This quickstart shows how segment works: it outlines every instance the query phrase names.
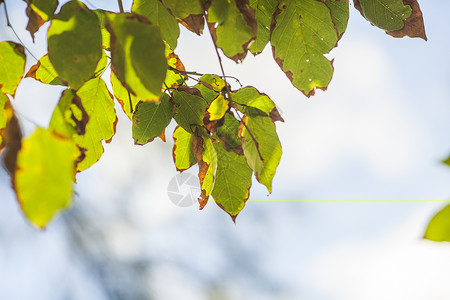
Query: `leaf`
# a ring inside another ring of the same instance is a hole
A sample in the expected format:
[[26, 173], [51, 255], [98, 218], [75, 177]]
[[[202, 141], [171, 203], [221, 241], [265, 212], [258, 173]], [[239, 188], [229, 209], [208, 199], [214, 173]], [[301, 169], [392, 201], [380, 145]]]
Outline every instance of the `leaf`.
[[207, 109], [208, 114], [209, 116], [209, 120], [212, 121], [222, 119], [229, 108], [229, 101], [224, 98], [221, 94], [215, 98], [211, 103]]
[[323, 2], [330, 10], [331, 15], [337, 31], [338, 37], [338, 39], [340, 39], [346, 30], [348, 24], [349, 16], [349, 5], [348, 0], [324, 0]]
[[[80, 88], [76, 93], [81, 100], [82, 105], [89, 116], [89, 121], [86, 127], [86, 133], [83, 135], [74, 135], [73, 137], [78, 146], [86, 150], [85, 154], [86, 156], [77, 166], [77, 172], [80, 172], [90, 167], [100, 159], [104, 151], [102, 144], [102, 140], [110, 142], [115, 133], [116, 129], [117, 118], [114, 106], [113, 96], [109, 92], [103, 79], [96, 78], [89, 81]], [[78, 119], [81, 119], [78, 114]]]
[[217, 204], [232, 217], [233, 221], [235, 221], [237, 216], [244, 206], [249, 196], [249, 192], [252, 182], [252, 171], [247, 164], [244, 157], [235, 153], [226, 151], [222, 146], [220, 142], [215, 142], [214, 145], [217, 155], [217, 170], [215, 176], [215, 183], [212, 195]]
[[199, 166], [199, 171], [198, 175], [200, 183], [201, 189], [201, 194], [198, 200], [200, 205], [200, 209], [203, 209], [207, 203], [212, 191], [215, 184], [215, 176], [217, 168], [218, 159], [217, 154], [210, 136], [203, 128], [198, 129], [193, 136], [193, 152]]
[[275, 125], [269, 117], [259, 116], [252, 117], [247, 116], [242, 119], [246, 126], [241, 123], [239, 130], [239, 134], [242, 139], [243, 149], [246, 161], [250, 167], [255, 173], [256, 178], [261, 184], [265, 185], [270, 193], [272, 192], [272, 180], [274, 176], [281, 157], [282, 151], [278, 136], [275, 129]]
[[30, 33], [34, 43], [34, 35], [45, 22], [50, 20], [59, 4], [57, 0], [24, 0], [28, 5], [26, 9], [26, 13], [28, 17], [28, 23], [26, 28]]
[[111, 12], [100, 9], [95, 9], [97, 10], [92, 10], [97, 16], [98, 18], [101, 31], [102, 39], [102, 47], [106, 50], [110, 51], [110, 34], [106, 28], [105, 26], [106, 22], [106, 14], [111, 13]]
[[[186, 75], [181, 75], [177, 72], [171, 69], [168, 69], [167, 72], [164, 85], [166, 87], [177, 88], [181, 85], [182, 85], [184, 81], [188, 79]], [[185, 71], [185, 67], [178, 56], [174, 52], [167, 44], [165, 50], [165, 55], [167, 60], [168, 66], [179, 71]]]
[[173, 113], [173, 107], [169, 100], [169, 96], [164, 93], [159, 103], [149, 102], [139, 102], [136, 108], [136, 110], [133, 116], [133, 122], [132, 133], [135, 144], [139, 145], [143, 145], [154, 140], [154, 138], [163, 134], [165, 129], [172, 119]]
[[404, 4], [403, 0], [355, 0], [355, 6], [367, 20], [371, 22], [373, 25], [385, 30], [393, 31], [402, 29], [405, 25], [404, 20], [410, 17], [412, 10], [410, 6]]
[[85, 5], [78, 1], [72, 0], [65, 4], [61, 9], [60, 13], [53, 18], [48, 33], [48, 53], [50, 61], [62, 81], [67, 83], [71, 88], [78, 89], [87, 81], [93, 77], [98, 63], [102, 56], [102, 37], [98, 19], [95, 13], [89, 10]]
[[182, 127], [178, 126], [174, 129], [173, 137], [174, 141], [174, 145], [172, 153], [173, 159], [177, 170], [181, 172], [188, 169], [192, 166], [197, 163], [192, 147], [193, 135], [186, 131]]
[[163, 84], [166, 76], [167, 68], [164, 52], [165, 47], [157, 27], [150, 24], [148, 20], [140, 15], [132, 14], [109, 14], [107, 18], [106, 26], [111, 35], [111, 52], [112, 70], [125, 88], [142, 101], [157, 101], [161, 97]]
[[253, 54], [257, 54], [263, 51], [266, 45], [270, 39], [270, 28], [272, 20], [272, 16], [277, 6], [277, 1], [269, 0], [250, 0], [250, 5], [255, 11], [255, 16], [257, 23], [257, 34], [256, 39], [251, 45], [249, 49]]
[[49, 130], [39, 128], [28, 138], [23, 141], [22, 149], [19, 152], [17, 158], [17, 170], [14, 177], [14, 185], [18, 200], [25, 215], [33, 224], [43, 229], [51, 219], [60, 211], [70, 205], [72, 193], [72, 181], [75, 168], [75, 159], [78, 155], [78, 151], [73, 141], [55, 134]]
[[163, 4], [168, 8], [175, 17], [179, 19], [180, 23], [184, 26], [189, 30], [199, 35], [202, 33], [204, 25], [203, 13], [203, 9], [199, 0], [192, 0], [188, 1], [184, 0], [162, 0]]
[[216, 133], [222, 143], [222, 145], [225, 150], [234, 152], [240, 155], [244, 155], [243, 154], [242, 142], [238, 134], [240, 122], [236, 119], [232, 113], [226, 113], [222, 126], [217, 127]]
[[6, 128], [3, 130], [1, 130], [1, 136], [3, 140], [3, 145], [5, 146], [5, 150], [3, 154], [3, 162], [6, 169], [12, 177], [16, 170], [17, 154], [21, 148], [22, 142], [22, 133], [19, 122], [15, 115], [13, 110], [9, 102], [6, 105]]
[[12, 108], [9, 99], [5, 94], [1, 93], [0, 94], [0, 154], [5, 145], [5, 141], [4, 141], [3, 137], [6, 133], [5, 131], [7, 124], [11, 118], [13, 114]]
[[199, 83], [194, 86], [194, 88], [198, 89], [200, 92], [202, 96], [207, 102], [209, 104], [214, 100], [225, 87], [226, 83], [223, 79], [216, 75], [210, 74], [204, 74], [206, 75], [202, 75], [199, 79]]
[[261, 94], [256, 88], [252, 87], [245, 87], [231, 93], [232, 98], [233, 102], [243, 106], [255, 108], [263, 112], [268, 116], [269, 116], [272, 111], [276, 108], [275, 103], [265, 94]]
[[201, 97], [195, 94], [191, 94], [197, 92], [200, 94], [197, 89], [190, 89], [189, 93], [185, 91], [179, 91], [175, 90], [173, 93], [174, 111], [174, 118], [177, 123], [184, 129], [190, 133], [194, 132], [194, 127], [203, 125], [203, 118], [207, 104], [205, 100]]
[[80, 98], [76, 95], [75, 91], [66, 88], [63, 92], [50, 120], [49, 129], [51, 129], [55, 132], [66, 137], [71, 138], [76, 134], [80, 135], [84, 135], [86, 132], [86, 127], [89, 120], [89, 116], [83, 106]]
[[175, 49], [177, 45], [177, 40], [180, 33], [178, 23], [175, 18], [171, 15], [160, 1], [156, 0], [134, 0], [131, 10], [148, 18], [149, 21], [160, 28], [161, 36], [163, 40], [167, 42], [167, 43], [171, 48]]
[[436, 241], [443, 241], [450, 242], [450, 205], [447, 205], [433, 217], [428, 226], [426, 230], [424, 238], [429, 240]]
[[403, 3], [410, 6], [412, 10], [411, 15], [404, 21], [404, 25], [405, 24], [403, 28], [399, 30], [390, 31], [386, 31], [386, 33], [392, 36], [397, 38], [406, 36], [413, 37], [418, 37], [423, 39], [427, 42], [427, 38], [425, 30], [423, 18], [421, 10], [417, 0], [403, 0]]
[[242, 61], [247, 54], [248, 48], [251, 42], [255, 39], [257, 27], [254, 10], [243, 1], [216, 0], [211, 2], [211, 5], [208, 11], [207, 19], [210, 32], [217, 46], [222, 49], [223, 53], [228, 57], [236, 62]]
[[25, 63], [25, 55], [23, 46], [20, 45], [13, 42], [0, 42], [0, 86], [1, 92], [10, 94], [14, 97], [16, 89], [20, 82], [22, 78], [24, 73]]
[[[115, 97], [120, 104], [123, 110], [130, 120], [132, 120], [133, 114], [136, 110], [136, 106], [140, 101], [137, 97], [127, 91], [127, 90], [118, 79], [116, 75], [112, 72], [111, 73], [111, 83], [113, 92]], [[131, 106], [130, 104], [131, 101]]]
[[[326, 90], [333, 73], [332, 63], [323, 55], [330, 51], [336, 45], [338, 38], [334, 23], [328, 7], [322, 2], [314, 0], [282, 0], [279, 5], [279, 14], [275, 17], [275, 21], [271, 37], [271, 42], [275, 59], [295, 87], [304, 93], [308, 97], [315, 94], [315, 88]], [[335, 19], [342, 19], [343, 16], [333, 15]]]
[[[38, 62], [32, 66], [25, 76], [27, 78], [32, 78], [40, 82], [45, 84], [56, 85], [61, 85], [66, 86], [64, 85], [68, 85], [62, 81], [55, 70], [49, 59], [48, 54], [40, 58]], [[108, 60], [106, 53], [102, 50], [102, 56], [97, 65], [97, 67], [94, 73], [97, 77], [105, 69], [107, 64]]]

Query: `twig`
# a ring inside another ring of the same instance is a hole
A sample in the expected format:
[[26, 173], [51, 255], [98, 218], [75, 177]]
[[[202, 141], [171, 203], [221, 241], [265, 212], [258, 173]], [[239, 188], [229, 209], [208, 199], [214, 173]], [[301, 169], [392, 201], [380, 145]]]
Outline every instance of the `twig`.
[[237, 112], [237, 110], [233, 101], [232, 100], [230, 86], [227, 82], [226, 80], [227, 76], [225, 74], [223, 66], [221, 57], [219, 53], [217, 45], [210, 30], [209, 29], [210, 34], [215, 50], [219, 63], [221, 71], [223, 76], [223, 80], [225, 81], [225, 90], [227, 95], [226, 95], [230, 103], [236, 111], [237, 116], [239, 117], [240, 121], [243, 125], [249, 134], [251, 138], [255, 144], [257, 152], [261, 161], [265, 161], [264, 160], [260, 152], [259, 145], [259, 144], [254, 136], [248, 127]]
[[124, 10], [122, 0], [118, 0], [118, 4], [120, 13], [124, 13]]

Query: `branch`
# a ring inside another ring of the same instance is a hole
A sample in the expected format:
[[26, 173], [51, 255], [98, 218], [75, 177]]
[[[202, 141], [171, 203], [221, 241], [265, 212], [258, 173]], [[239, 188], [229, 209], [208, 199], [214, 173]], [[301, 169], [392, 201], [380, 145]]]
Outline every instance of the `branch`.
[[120, 13], [124, 13], [124, 10], [122, 0], [118, 0], [118, 4]]

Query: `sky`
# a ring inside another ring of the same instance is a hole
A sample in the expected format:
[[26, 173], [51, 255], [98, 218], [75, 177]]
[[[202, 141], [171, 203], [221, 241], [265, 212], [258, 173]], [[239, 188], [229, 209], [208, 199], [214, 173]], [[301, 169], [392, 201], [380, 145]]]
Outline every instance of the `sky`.
[[[450, 154], [450, 61], [447, 54], [450, 43], [450, 28], [444, 24], [450, 3], [431, 0], [419, 1], [424, 15], [428, 41], [407, 38], [395, 39], [369, 24], [351, 7], [349, 26], [338, 47], [328, 55], [334, 59], [335, 73], [327, 91], [308, 99], [295, 89], [273, 60], [270, 47], [256, 57], [249, 54], [242, 65], [225, 59], [225, 73], [239, 78], [243, 85], [252, 85], [275, 101], [286, 123], [276, 123], [284, 154], [274, 179], [272, 195], [254, 180], [250, 199], [235, 223], [212, 202], [202, 212], [195, 206], [184, 208], [175, 206], [167, 197], [167, 184], [177, 174], [171, 158], [172, 139], [164, 143], [157, 140], [146, 146], [134, 146], [131, 136], [131, 125], [117, 107], [119, 118], [116, 135], [99, 163], [79, 175], [72, 210], [55, 219], [43, 233], [32, 228], [21, 214], [4, 171], [0, 175], [0, 299], [108, 299], [91, 279], [92, 272], [73, 257], [67, 226], [77, 212], [86, 218], [86, 227], [78, 232], [87, 239], [94, 227], [104, 234], [103, 255], [118, 262], [143, 261], [150, 266], [143, 283], [155, 299], [346, 299], [449, 299], [450, 260], [448, 244], [425, 241], [422, 237], [428, 221], [450, 199], [450, 169], [439, 162]], [[62, 89], [57, 87], [47, 88], [27, 78], [19, 87], [13, 104], [27, 133], [32, 132], [35, 123], [46, 127]], [[183, 29], [176, 50], [187, 70], [203, 73], [219, 73], [219, 66], [209, 36], [198, 37]], [[24, 29], [24, 4], [6, 0], [13, 24], [27, 47], [38, 57], [45, 55], [45, 27], [38, 32], [35, 45]], [[113, 1], [90, 0], [91, 7], [118, 10]], [[4, 15], [0, 12], [0, 40], [14, 40], [12, 33], [4, 28]], [[103, 265], [95, 250], [86, 250]], [[171, 124], [165, 133], [169, 137], [175, 125]], [[130, 1], [124, 1], [125, 7], [130, 7]], [[186, 171], [195, 175], [196, 169]], [[26, 66], [34, 64], [31, 58]]]

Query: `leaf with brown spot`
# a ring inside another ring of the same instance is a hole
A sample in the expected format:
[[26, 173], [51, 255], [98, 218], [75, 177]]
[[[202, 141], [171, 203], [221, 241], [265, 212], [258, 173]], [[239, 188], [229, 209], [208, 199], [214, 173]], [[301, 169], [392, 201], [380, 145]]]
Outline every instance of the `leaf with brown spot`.
[[223, 124], [217, 128], [216, 133], [218, 137], [222, 143], [222, 145], [225, 150], [234, 152], [239, 155], [243, 155], [242, 142], [238, 134], [240, 122], [235, 118], [232, 112], [228, 112], [225, 116], [223, 120]]
[[5, 149], [3, 157], [3, 162], [6, 169], [13, 177], [16, 167], [17, 152], [21, 149], [22, 133], [19, 122], [14, 113], [13, 109], [7, 96], [1, 93], [0, 94], [0, 152], [4, 147]]
[[34, 43], [35, 34], [44, 23], [48, 21], [52, 18], [55, 11], [58, 6], [58, 0], [24, 0], [28, 5], [26, 9], [26, 13], [28, 17], [28, 23], [26, 28], [30, 33]]
[[255, 17], [255, 13], [253, 8], [249, 6], [248, 1], [240, 1], [214, 0], [208, 10], [207, 20], [209, 29], [217, 47], [222, 49], [223, 53], [228, 57], [236, 62], [243, 61], [247, 54], [250, 44], [255, 40], [257, 32], [257, 23]]
[[199, 171], [198, 175], [200, 182], [201, 190], [201, 194], [198, 200], [200, 205], [200, 209], [203, 209], [206, 204], [213, 189], [215, 182], [215, 172], [216, 174], [218, 160], [217, 159], [217, 154], [212, 141], [211, 137], [206, 133], [204, 129], [201, 128], [193, 134], [193, 144], [192, 148], [196, 159], [199, 166]]
[[417, 0], [403, 0], [403, 3], [410, 6], [412, 10], [411, 15], [404, 21], [404, 25], [403, 29], [392, 31], [386, 31], [386, 33], [394, 37], [400, 38], [401, 37], [408, 36], [413, 38], [416, 37], [421, 38], [427, 41], [427, 37], [426, 35], [422, 12], [418, 3]]
[[168, 10], [177, 18], [178, 22], [184, 26], [189, 30], [199, 35], [202, 33], [204, 26], [204, 22], [202, 2], [201, 0], [192, 0], [188, 1], [184, 0], [162, 0], [163, 3]]
[[24, 74], [25, 64], [26, 58], [23, 45], [18, 44], [13, 42], [0, 42], [0, 92], [14, 96], [17, 88]]

